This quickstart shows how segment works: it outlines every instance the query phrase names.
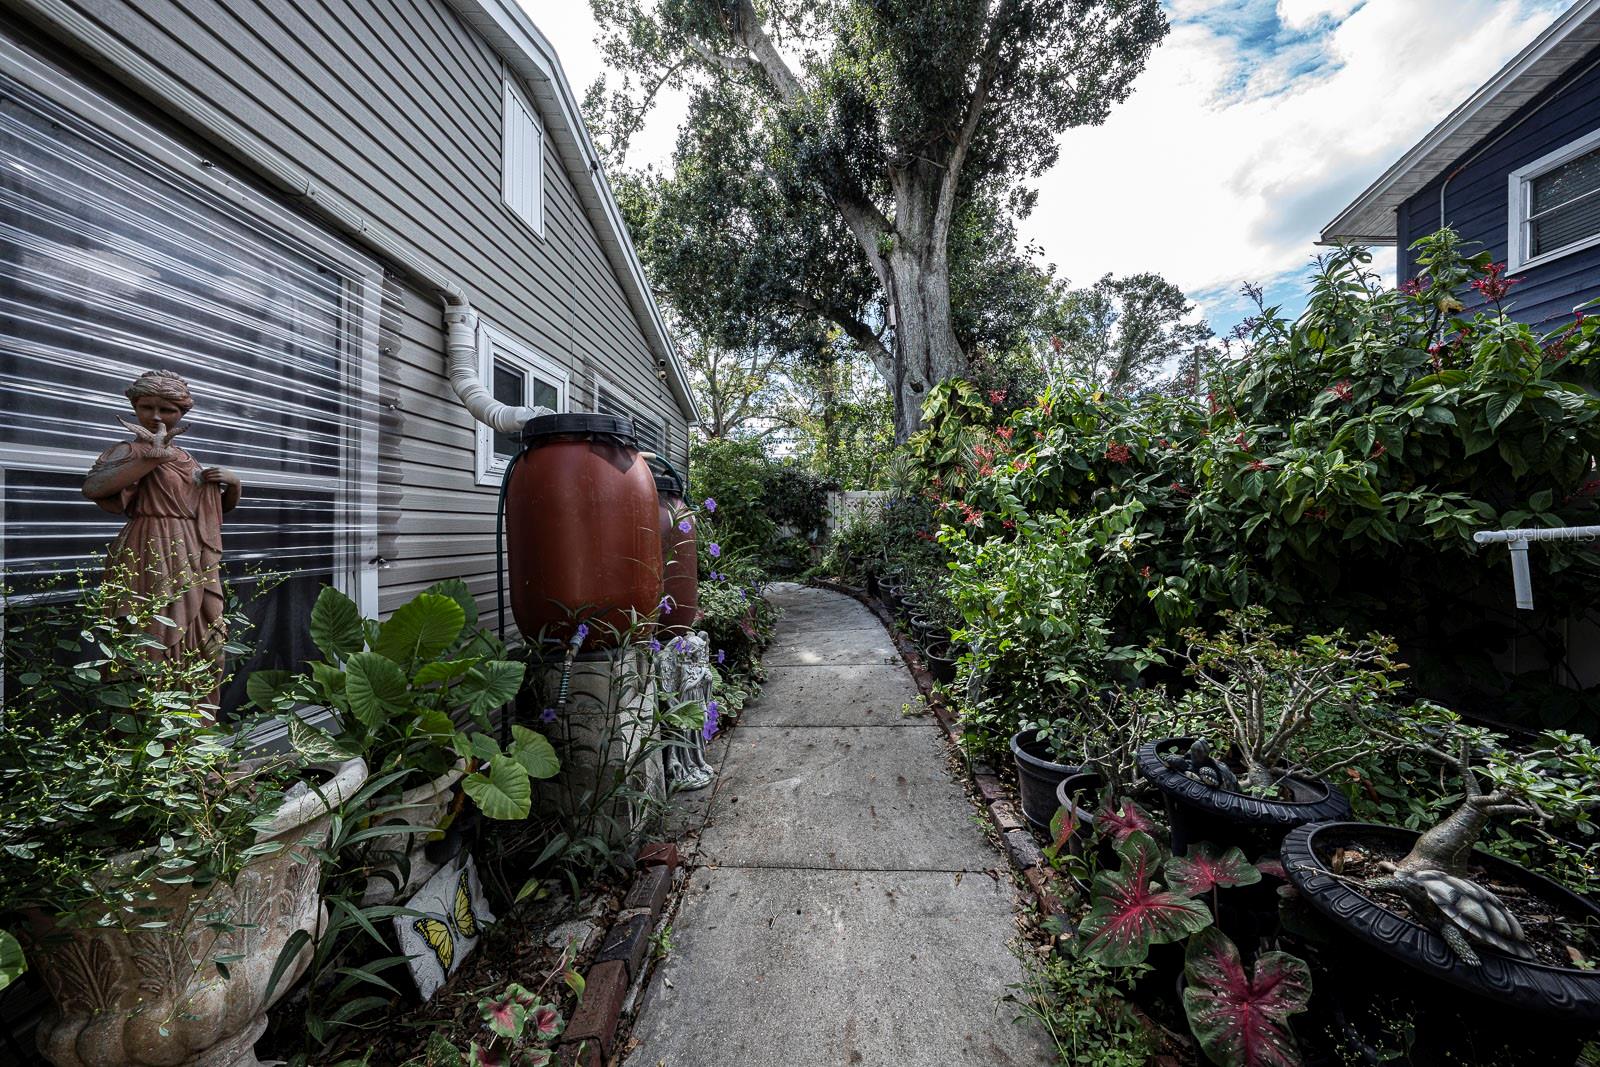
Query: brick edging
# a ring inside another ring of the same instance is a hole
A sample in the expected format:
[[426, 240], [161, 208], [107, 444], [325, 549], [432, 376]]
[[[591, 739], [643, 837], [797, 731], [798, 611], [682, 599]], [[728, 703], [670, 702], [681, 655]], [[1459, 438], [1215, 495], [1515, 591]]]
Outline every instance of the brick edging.
[[[1042, 912], [1049, 916], [1068, 916], [1069, 912], [1062, 899], [1060, 875], [1048, 864], [993, 768], [981, 764], [969, 766], [969, 782], [994, 830], [1008, 860]], [[953, 745], [959, 743], [962, 728], [953, 711], [934, 689], [934, 679], [916, 647], [899, 629], [893, 616], [884, 604], [861, 589], [828, 579], [814, 578], [810, 584], [849, 596], [866, 606], [885, 626], [919, 690]]]

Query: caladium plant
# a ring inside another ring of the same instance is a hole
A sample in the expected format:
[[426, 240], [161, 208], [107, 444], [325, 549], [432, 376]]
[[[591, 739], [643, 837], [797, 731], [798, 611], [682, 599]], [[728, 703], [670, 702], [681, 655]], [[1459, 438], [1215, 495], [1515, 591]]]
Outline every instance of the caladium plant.
[[1164, 869], [1164, 875], [1171, 891], [1189, 896], [1201, 896], [1221, 889], [1259, 883], [1263, 873], [1248, 861], [1243, 852], [1236, 846], [1220, 852], [1211, 843], [1201, 843], [1191, 849], [1187, 857], [1171, 856]]
[[1176, 942], [1212, 923], [1212, 916], [1204, 902], [1164, 889], [1155, 881], [1165, 858], [1160, 845], [1144, 831], [1134, 831], [1122, 839], [1115, 848], [1120, 860], [1119, 870], [1098, 872], [1093, 879], [1093, 906], [1079, 928], [1081, 950], [1088, 957], [1107, 966], [1126, 966], [1143, 962], [1152, 945]]
[[1235, 944], [1213, 926], [1192, 935], [1186, 948], [1184, 1006], [1190, 1028], [1208, 1059], [1222, 1067], [1300, 1067], [1302, 1062], [1287, 1020], [1308, 1007], [1312, 978], [1305, 962], [1284, 952], [1263, 952], [1248, 971]]
[[1096, 831], [1105, 833], [1115, 842], [1120, 843], [1133, 833], [1153, 834], [1157, 827], [1153, 819], [1139, 805], [1124, 797], [1117, 808], [1112, 808], [1109, 798], [1095, 818]]

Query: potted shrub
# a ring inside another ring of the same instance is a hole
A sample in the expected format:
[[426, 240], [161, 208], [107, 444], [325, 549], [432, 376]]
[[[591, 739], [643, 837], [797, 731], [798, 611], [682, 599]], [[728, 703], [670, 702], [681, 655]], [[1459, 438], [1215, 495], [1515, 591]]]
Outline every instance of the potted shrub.
[[[218, 677], [216, 649], [156, 653], [151, 624], [161, 624], [164, 610], [115, 568], [104, 577], [10, 601], [1, 656], [11, 693], [0, 711], [0, 854], [0, 913], [26, 943], [27, 956], [55, 1005], [39, 1027], [40, 1049], [55, 1064], [253, 1064], [252, 1045], [266, 1024], [266, 1010], [305, 968], [309, 954], [300, 949], [325, 920], [318, 890], [317, 844], [326, 836], [333, 809], [362, 786], [367, 770], [358, 757], [310, 774], [298, 753], [265, 758], [246, 751], [246, 730], [217, 726], [209, 698]], [[234, 611], [226, 651], [237, 654], [247, 620]]]
[[1491, 819], [1513, 819], [1528, 832], [1560, 818], [1592, 831], [1589, 815], [1600, 798], [1600, 753], [1586, 737], [1552, 730], [1521, 750], [1491, 730], [1465, 725], [1456, 715], [1434, 705], [1421, 705], [1402, 715], [1364, 724], [1380, 740], [1426, 754], [1460, 777], [1461, 803], [1444, 819], [1421, 831], [1361, 823], [1327, 822], [1300, 827], [1284, 838], [1282, 858], [1288, 876], [1305, 900], [1335, 926], [1338, 944], [1364, 946], [1362, 969], [1371, 970], [1371, 956], [1400, 962], [1426, 981], [1418, 989], [1426, 1021], [1418, 1035], [1433, 1049], [1508, 1047], [1523, 1054], [1537, 1046], [1540, 1062], [1571, 1062], [1583, 1037], [1600, 1024], [1600, 906], [1544, 876], [1474, 848]]
[[[312, 610], [310, 634], [325, 659], [311, 662], [304, 672], [258, 671], [248, 681], [250, 697], [257, 705], [286, 715], [294, 743], [302, 749], [363, 756], [375, 777], [400, 772], [390, 790], [399, 794], [397, 829], [368, 839], [367, 848], [374, 871], [365, 902], [402, 898], [426, 880], [439, 865], [425, 861], [423, 838], [443, 828], [457, 781], [486, 817], [499, 820], [522, 820], [530, 813], [533, 780], [551, 778], [561, 767], [553, 747], [541, 733], [520, 725], [510, 725], [504, 746], [496, 740], [491, 715], [514, 699], [522, 687], [526, 665], [505, 658], [505, 647], [495, 635], [476, 627], [477, 605], [461, 581], [439, 583], [403, 605], [382, 623], [362, 619], [355, 602], [335, 589], [324, 588]], [[330, 707], [339, 716], [333, 734], [303, 721], [294, 712], [306, 706]]]
[[1191, 628], [1182, 632], [1189, 646], [1181, 655], [1197, 692], [1186, 708], [1204, 714], [1203, 735], [1168, 737], [1144, 743], [1137, 754], [1139, 771], [1163, 794], [1169, 811], [1175, 851], [1203, 839], [1256, 852], [1275, 851], [1284, 832], [1307, 822], [1346, 818], [1351, 811], [1345, 796], [1303, 765], [1306, 758], [1316, 757], [1325, 771], [1366, 751], [1359, 738], [1346, 750], [1309, 752], [1303, 743], [1313, 739], [1326, 720], [1353, 716], [1394, 690], [1392, 643], [1377, 635], [1353, 641], [1340, 634], [1309, 636], [1296, 643], [1286, 642], [1287, 627], [1267, 624], [1264, 608], [1223, 613], [1227, 628], [1215, 635]]

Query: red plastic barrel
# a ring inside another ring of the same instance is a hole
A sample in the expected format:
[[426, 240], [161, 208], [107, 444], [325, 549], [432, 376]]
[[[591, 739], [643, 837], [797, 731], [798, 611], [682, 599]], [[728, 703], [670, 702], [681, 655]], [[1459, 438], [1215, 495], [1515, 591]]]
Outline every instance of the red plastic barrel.
[[[662, 547], [653, 474], [640, 454], [630, 419], [586, 412], [539, 416], [527, 423], [521, 435], [526, 447], [511, 472], [505, 505], [510, 600], [518, 627], [526, 638], [570, 639], [578, 619], [624, 629], [630, 624], [629, 610], [648, 617], [662, 598]], [[615, 643], [603, 627], [592, 625], [584, 650], [602, 649]]]
[[[661, 627], [676, 634], [688, 632], [699, 619], [698, 598], [698, 556], [695, 520], [686, 506], [684, 484], [678, 476], [669, 472], [656, 472], [655, 487], [658, 497], [658, 519], [664, 563], [663, 594], [671, 608], [661, 615]], [[685, 532], [679, 524], [689, 522], [689, 529]]]

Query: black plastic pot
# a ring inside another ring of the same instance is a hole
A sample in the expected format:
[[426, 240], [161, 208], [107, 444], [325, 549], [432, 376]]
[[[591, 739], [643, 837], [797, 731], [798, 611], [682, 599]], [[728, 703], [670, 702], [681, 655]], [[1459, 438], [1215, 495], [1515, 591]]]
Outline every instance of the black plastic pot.
[[1342, 820], [1352, 813], [1346, 798], [1323, 779], [1290, 775], [1284, 781], [1295, 794], [1294, 800], [1277, 800], [1212, 788], [1166, 766], [1160, 757], [1185, 752], [1196, 739], [1184, 736], [1143, 743], [1137, 754], [1138, 770], [1164, 795], [1172, 831], [1171, 846], [1176, 855], [1185, 855], [1190, 846], [1206, 840], [1219, 847], [1239, 846], [1252, 860], [1265, 853], [1275, 853], [1285, 832], [1310, 822]]
[[[1436, 932], [1395, 913], [1332, 874], [1328, 864], [1337, 847], [1383, 842], [1400, 851], [1408, 851], [1420, 834], [1416, 831], [1365, 823], [1325, 822], [1296, 827], [1282, 841], [1281, 859], [1290, 880], [1306, 902], [1331, 924], [1336, 934], [1332, 941], [1352, 982], [1362, 983], [1393, 969], [1396, 960], [1407, 967], [1392, 982], [1394, 994], [1413, 1002], [1420, 1051], [1412, 1063], [1490, 1062], [1516, 1064], [1571, 1064], [1584, 1040], [1600, 1029], [1600, 972], [1522, 961], [1488, 948], [1479, 948], [1480, 966], [1464, 965]], [[1507, 861], [1476, 851], [1474, 859], [1492, 871], [1497, 879], [1525, 888], [1536, 897], [1563, 903], [1568, 910], [1600, 920], [1600, 906], [1552, 881]]]
[[923, 654], [930, 671], [937, 680], [946, 685], [954, 681], [956, 666], [956, 657], [947, 641], [933, 641], [928, 644]]
[[[1073, 839], [1081, 843], [1093, 839], [1098, 797], [1105, 787], [1105, 781], [1102, 775], [1094, 771], [1084, 770], [1060, 780], [1056, 788], [1056, 801], [1058, 808], [1068, 809], [1074, 821]], [[1091, 805], [1086, 809], [1083, 804]]]
[[1034, 826], [1047, 830], [1057, 807], [1056, 788], [1067, 776], [1083, 772], [1082, 766], [1058, 764], [1050, 760], [1050, 746], [1029, 731], [1019, 731], [1010, 738], [1009, 746], [1013, 754], [1019, 783], [1019, 794], [1024, 816]]

